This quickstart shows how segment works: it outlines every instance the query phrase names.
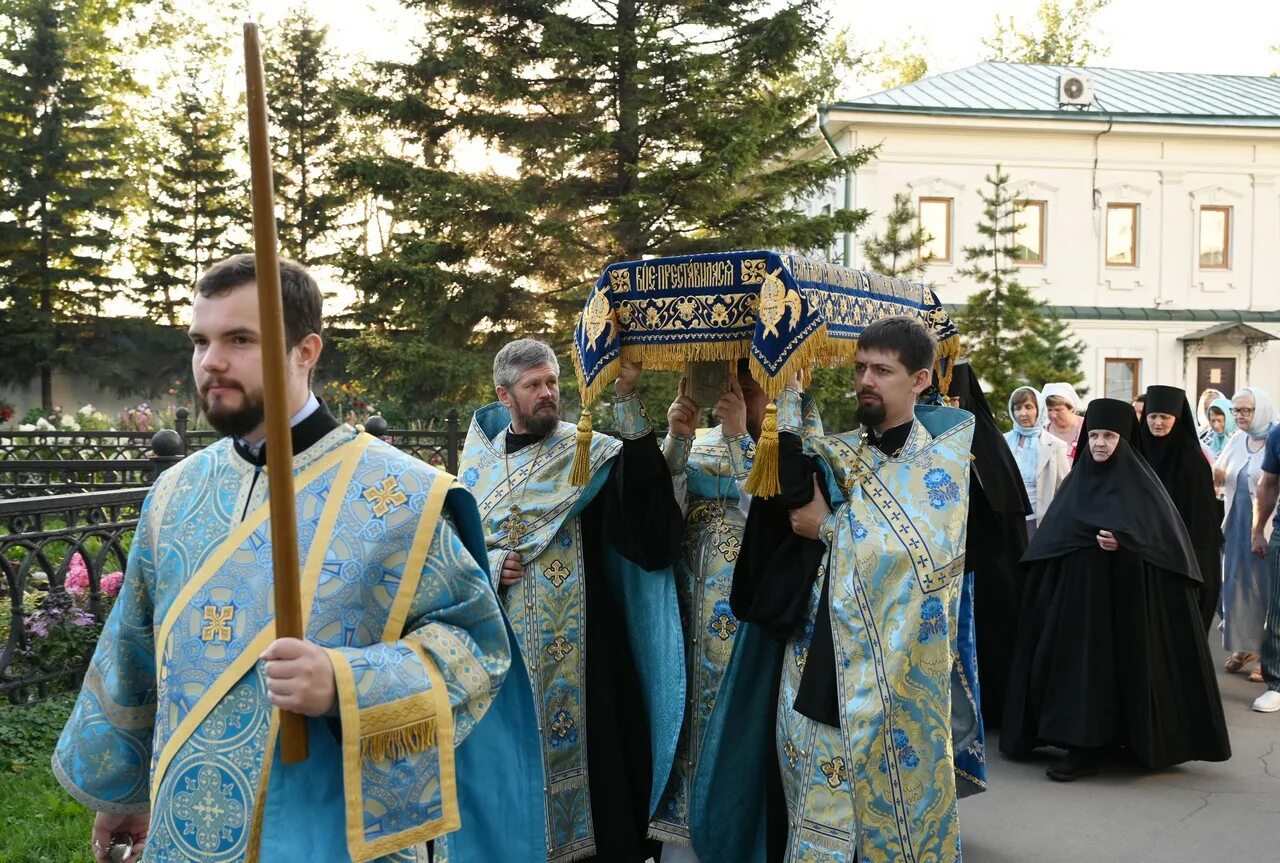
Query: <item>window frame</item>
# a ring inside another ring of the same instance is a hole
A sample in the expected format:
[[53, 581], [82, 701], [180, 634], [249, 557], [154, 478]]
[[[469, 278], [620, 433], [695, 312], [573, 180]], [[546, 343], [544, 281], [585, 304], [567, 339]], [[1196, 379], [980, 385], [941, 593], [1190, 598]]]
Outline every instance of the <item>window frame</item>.
[[[1218, 271], [1230, 270], [1232, 262], [1231, 247], [1232, 219], [1232, 209], [1231, 205], [1205, 204], [1198, 207], [1196, 232], [1198, 269]], [[1217, 265], [1207, 265], [1203, 263], [1204, 250], [1202, 246], [1204, 233], [1203, 214], [1207, 212], [1221, 212], [1224, 217], [1222, 245], [1223, 264]]]
[[1135, 400], [1140, 392], [1140, 380], [1142, 359], [1131, 357], [1104, 357], [1104, 365], [1103, 386], [1109, 397], [1108, 378], [1107, 371], [1111, 363], [1128, 365], [1132, 374], [1131, 395], [1127, 400], [1131, 402]]
[[952, 244], [954, 209], [954, 198], [941, 196], [919, 196], [917, 200], [917, 229], [923, 229], [922, 214], [925, 203], [938, 204], [944, 204], [946, 209], [946, 232], [943, 246], [946, 257], [924, 257], [923, 248], [918, 252], [921, 262], [926, 265], [939, 264], [953, 264]]
[[[1039, 210], [1038, 255], [1035, 259], [1020, 259], [1012, 256], [1013, 263], [1018, 266], [1041, 266], [1045, 265], [1047, 238], [1047, 207], [1048, 201], [1044, 199], [1015, 199], [1012, 217], [1012, 224], [1016, 225], [1018, 220], [1018, 213], [1033, 206]], [[1016, 234], [1014, 239], [1016, 243]]]
[[[1139, 241], [1141, 226], [1140, 204], [1135, 202], [1108, 202], [1106, 209], [1106, 214], [1103, 233], [1103, 250], [1104, 266], [1108, 268], [1135, 269], [1139, 266]], [[1129, 210], [1133, 213], [1130, 249], [1131, 263], [1113, 263], [1108, 255], [1110, 234], [1109, 227], [1111, 211]]]

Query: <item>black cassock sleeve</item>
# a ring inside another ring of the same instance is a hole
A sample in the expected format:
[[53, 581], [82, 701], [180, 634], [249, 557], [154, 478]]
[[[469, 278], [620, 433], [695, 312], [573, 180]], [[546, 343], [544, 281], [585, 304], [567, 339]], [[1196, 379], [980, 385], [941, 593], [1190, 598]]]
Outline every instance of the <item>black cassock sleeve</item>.
[[605, 535], [617, 551], [632, 562], [647, 570], [661, 569], [674, 564], [684, 525], [683, 515], [674, 495], [670, 473], [654, 432], [650, 431], [639, 439], [623, 439], [623, 448], [600, 494]]
[[[779, 434], [779, 466], [780, 494], [770, 499], [755, 498], [751, 502], [742, 550], [736, 565], [730, 599], [732, 611], [739, 619], [759, 626], [778, 640], [786, 640], [805, 624], [813, 583], [828, 552], [825, 543], [797, 535], [790, 528], [789, 511], [803, 506], [813, 499], [815, 477], [819, 479], [818, 486], [830, 506], [829, 494], [816, 460], [804, 454], [800, 437], [787, 431]], [[825, 581], [794, 707], [800, 713], [825, 724], [838, 726], [838, 700], [827, 586]]]
[[753, 498], [749, 509], [741, 552], [736, 563], [730, 598], [733, 613], [738, 619], [758, 625], [779, 640], [785, 640], [804, 623], [811, 587], [825, 553], [825, 544], [799, 536], [790, 529], [789, 511], [803, 506], [812, 501], [815, 477], [820, 470], [813, 459], [804, 454], [800, 436], [783, 431], [779, 436], [779, 468], [780, 494], [771, 498]]

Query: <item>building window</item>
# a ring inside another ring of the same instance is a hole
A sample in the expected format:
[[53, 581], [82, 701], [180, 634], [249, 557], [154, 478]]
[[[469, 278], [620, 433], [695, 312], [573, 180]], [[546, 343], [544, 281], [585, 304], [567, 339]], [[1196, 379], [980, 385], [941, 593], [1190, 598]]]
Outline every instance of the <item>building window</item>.
[[1199, 265], [1201, 269], [1228, 269], [1230, 265], [1230, 246], [1231, 208], [1227, 206], [1201, 206], [1199, 213]]
[[1113, 203], [1108, 205], [1106, 220], [1106, 265], [1113, 267], [1133, 267], [1137, 265], [1137, 252], [1139, 224], [1139, 204]]
[[1139, 390], [1141, 359], [1105, 359], [1105, 397], [1126, 401], [1132, 401], [1137, 397]]
[[1018, 227], [1013, 236], [1013, 260], [1019, 264], [1044, 264], [1045, 233], [1047, 202], [1040, 200], [1020, 200], [1015, 202], [1013, 213], [1014, 224]]
[[949, 263], [951, 259], [951, 248], [952, 198], [920, 197], [918, 206], [919, 225], [925, 236], [920, 250], [922, 260], [927, 263]]

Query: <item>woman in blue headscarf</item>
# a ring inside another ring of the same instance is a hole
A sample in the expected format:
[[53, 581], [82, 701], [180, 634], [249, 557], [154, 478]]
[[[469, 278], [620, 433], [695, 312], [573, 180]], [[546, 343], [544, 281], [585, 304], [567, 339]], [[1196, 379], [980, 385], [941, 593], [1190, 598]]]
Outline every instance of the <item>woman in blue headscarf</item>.
[[[1240, 430], [1226, 445], [1214, 466], [1214, 480], [1225, 487], [1226, 512], [1222, 528], [1225, 537], [1222, 606], [1224, 647], [1232, 652], [1225, 665], [1228, 671], [1238, 672], [1257, 659], [1262, 640], [1269, 599], [1269, 585], [1266, 560], [1252, 554], [1250, 544], [1256, 489], [1260, 478], [1266, 438], [1277, 418], [1272, 401], [1265, 392], [1255, 387], [1245, 387], [1236, 392], [1230, 407]], [[1261, 675], [1256, 670], [1257, 682], [1261, 682]]]
[[1028, 537], [1033, 536], [1039, 522], [1047, 511], [1050, 503], [1070, 469], [1067, 445], [1053, 434], [1043, 434], [1046, 420], [1045, 401], [1041, 393], [1031, 386], [1017, 388], [1011, 395], [1008, 408], [1014, 423], [1013, 429], [1004, 435], [1017, 463], [1033, 511], [1027, 518]]
[[1212, 401], [1204, 410], [1205, 425], [1201, 429], [1199, 435], [1200, 442], [1210, 453], [1213, 459], [1217, 459], [1221, 454], [1227, 442], [1235, 432], [1236, 426], [1231, 410], [1231, 402], [1223, 397]]

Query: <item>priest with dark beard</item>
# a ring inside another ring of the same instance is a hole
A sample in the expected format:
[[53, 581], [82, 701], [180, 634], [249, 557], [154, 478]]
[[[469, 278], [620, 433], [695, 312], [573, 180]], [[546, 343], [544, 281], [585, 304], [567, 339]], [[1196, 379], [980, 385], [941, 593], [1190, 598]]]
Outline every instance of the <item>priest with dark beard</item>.
[[1055, 781], [1071, 781], [1097, 772], [1100, 756], [1108, 749], [1125, 749], [1146, 768], [1158, 769], [1193, 760], [1220, 761], [1230, 758], [1230, 745], [1214, 670], [1200, 621], [1197, 588], [1201, 582], [1195, 553], [1181, 517], [1156, 475], [1131, 446], [1138, 426], [1130, 403], [1101, 397], [1090, 402], [1081, 434], [1083, 447], [1023, 557], [1027, 581], [1000, 742], [1001, 751], [1014, 758], [1024, 758], [1040, 745], [1065, 748], [1068, 756], [1045, 771]]
[[1199, 440], [1194, 419], [1184, 389], [1157, 385], [1147, 389], [1142, 422], [1136, 444], [1139, 451], [1158, 476], [1182, 518], [1194, 549], [1202, 580], [1199, 592], [1199, 605], [1204, 631], [1208, 634], [1218, 607], [1222, 584], [1222, 509], [1215, 492], [1211, 467]]
[[[532, 687], [531, 722], [537, 722], [540, 741], [536, 751], [514, 753], [495, 783], [537, 779], [521, 814], [542, 819], [546, 827], [546, 860], [551, 863], [585, 860], [640, 863], [659, 851], [646, 837], [649, 820], [668, 781], [684, 711], [683, 639], [673, 570], [684, 523], [664, 456], [635, 387], [641, 366], [623, 361], [615, 387], [614, 415], [619, 439], [560, 422], [559, 362], [548, 344], [520, 338], [501, 349], [494, 360], [494, 384], [499, 401], [475, 412], [460, 464], [460, 479], [479, 503], [492, 580], [513, 628]], [[466, 825], [442, 844], [446, 861], [452, 844], [470, 839]], [[574, 484], [576, 455], [588, 466], [585, 484]]]

